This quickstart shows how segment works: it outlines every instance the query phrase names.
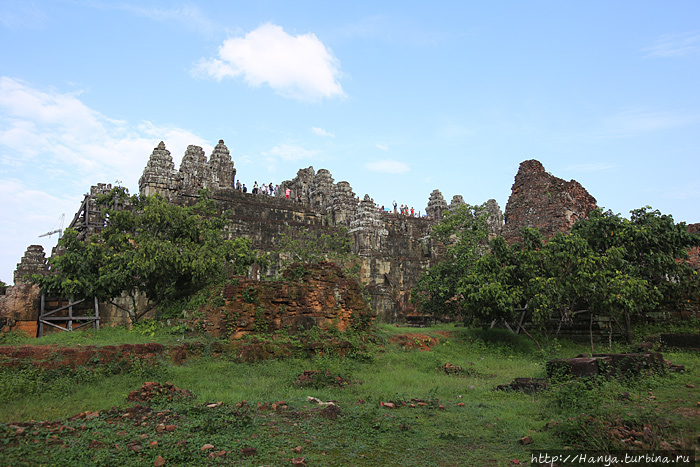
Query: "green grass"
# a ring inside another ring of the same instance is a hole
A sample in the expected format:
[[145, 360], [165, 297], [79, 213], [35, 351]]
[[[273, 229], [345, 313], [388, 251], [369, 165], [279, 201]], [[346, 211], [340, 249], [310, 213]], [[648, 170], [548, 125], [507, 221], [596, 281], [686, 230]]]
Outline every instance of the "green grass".
[[[383, 345], [370, 346], [357, 358], [341, 358], [328, 355], [242, 364], [227, 358], [200, 357], [179, 366], [164, 361], [152, 375], [132, 371], [117, 375], [76, 375], [58, 384], [33, 385], [31, 372], [16, 384], [34, 388], [29, 393], [0, 401], [0, 465], [152, 465], [158, 455], [166, 459], [168, 465], [292, 465], [291, 458], [304, 457], [306, 465], [346, 466], [350, 465], [415, 466], [513, 465], [513, 459], [528, 463], [531, 450], [606, 447], [616, 442], [606, 433], [606, 424], [621, 422], [639, 428], [648, 423], [664, 441], [697, 450], [699, 389], [693, 387], [700, 371], [700, 356], [691, 352], [666, 352], [663, 357], [686, 366], [686, 373], [630, 381], [560, 382], [549, 390], [535, 394], [495, 391], [496, 385], [509, 383], [514, 377], [543, 377], [546, 356], [525, 338], [495, 330], [483, 331], [442, 325], [426, 329], [379, 326], [375, 340]], [[125, 397], [152, 378], [192, 391], [195, 399], [157, 402], [136, 421], [124, 416], [127, 408], [136, 405]], [[110, 329], [103, 338], [102, 332], [60, 337], [56, 344], [114, 344], [116, 339], [142, 339], [138, 333]], [[416, 332], [439, 338], [440, 343], [429, 352], [405, 349], [388, 343], [391, 335]], [[295, 378], [305, 370], [327, 371], [353, 383], [346, 386], [298, 387]], [[341, 410], [337, 419], [324, 418], [317, 403], [307, 401], [308, 396], [335, 401]], [[590, 350], [587, 346], [562, 341], [557, 357], [571, 357]], [[446, 362], [470, 370], [463, 376], [447, 374], [440, 369]], [[257, 404], [285, 401], [289, 408], [284, 411], [258, 409]], [[208, 442], [218, 451], [227, 451], [224, 456], [212, 458], [200, 448]], [[91, 420], [69, 418], [84, 411], [103, 411]], [[157, 423], [178, 425], [174, 431], [159, 433]], [[256, 456], [244, 457], [240, 450], [245, 447], [256, 448]], [[410, 404], [392, 410], [382, 406], [382, 402]], [[60, 420], [57, 425], [45, 426], [29, 420]], [[152, 338], [170, 342], [164, 330], [158, 330]], [[519, 439], [530, 435], [533, 443], [523, 446]], [[426, 402], [411, 408], [414, 399]], [[550, 422], [557, 422], [552, 429], [544, 429]], [[210, 408], [205, 405], [220, 402], [220, 406]], [[301, 445], [301, 453], [292, 452]], [[250, 404], [237, 407], [244, 400]]]

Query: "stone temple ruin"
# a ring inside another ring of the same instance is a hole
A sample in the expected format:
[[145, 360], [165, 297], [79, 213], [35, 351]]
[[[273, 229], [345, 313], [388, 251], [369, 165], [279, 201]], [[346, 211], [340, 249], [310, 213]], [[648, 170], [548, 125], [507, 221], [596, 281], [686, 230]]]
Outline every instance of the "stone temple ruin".
[[[352, 238], [353, 252], [361, 257], [360, 280], [370, 292], [372, 308], [381, 322], [401, 322], [414, 311], [409, 300], [410, 291], [421, 275], [439, 257], [439, 249], [430, 240], [431, 226], [449, 212], [465, 202], [461, 195], [455, 195], [449, 205], [437, 188], [430, 195], [425, 212], [428, 217], [413, 217], [378, 211], [370, 195], [358, 199], [347, 181], [335, 182], [329, 170], [300, 169], [292, 180], [282, 182], [277, 196], [263, 196], [244, 193], [236, 188], [236, 170], [228, 149], [221, 139], [208, 159], [200, 146], [189, 145], [177, 170], [170, 153], [162, 142], [152, 151], [139, 182], [141, 195], [160, 194], [172, 203], [190, 205], [196, 203], [197, 189], [208, 188], [220, 212], [227, 210], [233, 213], [228, 229], [229, 235], [249, 237], [256, 249], [272, 253], [281, 236], [294, 236], [301, 228], [319, 235], [342, 226], [347, 229]], [[557, 232], [567, 232], [576, 221], [586, 217], [596, 206], [596, 200], [576, 181], [567, 182], [547, 173], [537, 160], [528, 160], [520, 165], [504, 215], [495, 200], [488, 200], [490, 236], [503, 235], [509, 242], [518, 241], [520, 228], [538, 227], [547, 239]], [[20, 326], [37, 326], [38, 290], [28, 282], [31, 274], [48, 272], [42, 247], [34, 245], [29, 248], [17, 267], [14, 284], [0, 300], [0, 324], [5, 331]], [[100, 227], [102, 221], [94, 205], [97, 195], [110, 189], [109, 185], [100, 184], [91, 188], [70, 226], [86, 237]], [[102, 322], [124, 319], [118, 310], [100, 305]], [[292, 190], [290, 199], [285, 198], [286, 188]], [[279, 270], [273, 265], [268, 273], [273, 274]]]

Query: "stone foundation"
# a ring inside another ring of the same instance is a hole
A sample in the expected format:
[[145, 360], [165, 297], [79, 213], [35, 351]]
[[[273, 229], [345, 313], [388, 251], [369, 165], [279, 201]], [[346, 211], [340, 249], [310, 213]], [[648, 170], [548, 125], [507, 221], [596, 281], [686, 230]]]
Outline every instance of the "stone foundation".
[[373, 321], [373, 314], [362, 298], [359, 282], [344, 276], [339, 267], [331, 263], [320, 263], [315, 265], [293, 264], [283, 272], [284, 281], [258, 281], [239, 276], [232, 278], [222, 291], [223, 305], [219, 307], [211, 306], [204, 310], [205, 317], [192, 319], [192, 327], [204, 331], [214, 337], [226, 337], [236, 339], [252, 333], [282, 330], [295, 333], [317, 327], [324, 330], [334, 327], [342, 332], [351, 329], [364, 329]]

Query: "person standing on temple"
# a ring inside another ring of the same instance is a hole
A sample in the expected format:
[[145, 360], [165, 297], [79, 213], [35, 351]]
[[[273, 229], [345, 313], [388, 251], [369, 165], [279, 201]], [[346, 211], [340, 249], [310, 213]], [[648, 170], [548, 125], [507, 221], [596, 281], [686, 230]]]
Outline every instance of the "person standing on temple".
[[394, 214], [397, 214], [397, 203], [394, 199], [393, 204]]
[[291, 192], [291, 190], [288, 186], [285, 191], [285, 198], [288, 199], [290, 198]]
[[257, 181], [255, 181], [254, 184], [252, 191], [252, 194], [257, 195], [259, 190], [259, 187]]

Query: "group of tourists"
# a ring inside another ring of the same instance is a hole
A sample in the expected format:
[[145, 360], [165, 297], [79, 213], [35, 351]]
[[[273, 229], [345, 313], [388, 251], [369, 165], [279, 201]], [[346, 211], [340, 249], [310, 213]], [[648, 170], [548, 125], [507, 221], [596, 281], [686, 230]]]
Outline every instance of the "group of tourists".
[[[257, 181], [255, 181], [251, 191], [252, 194], [257, 195], [259, 194], [271, 196], [278, 196], [280, 188], [280, 185], [273, 185], [273, 183], [259, 185]], [[248, 188], [244, 183], [242, 184], [239, 179], [236, 183], [236, 190], [244, 193], [248, 193]]]
[[[281, 188], [279, 184], [275, 185], [272, 183], [259, 185], [257, 181], [255, 181], [250, 194], [257, 195], [264, 195], [276, 197], [280, 196], [280, 190]], [[236, 183], [236, 190], [243, 193], [247, 193], [248, 189], [244, 183], [242, 184], [239, 179]], [[290, 199], [292, 190], [288, 187], [283, 190], [285, 199]], [[296, 199], [299, 204], [302, 204], [302, 195], [298, 193]]]
[[[257, 181], [255, 181], [251, 192], [254, 196], [258, 194], [279, 197], [281, 188], [279, 184], [275, 185], [272, 183], [259, 185]], [[415, 211], [413, 207], [409, 207], [403, 204], [399, 207], [396, 201], [393, 201], [393, 213], [397, 215], [413, 217], [420, 217], [420, 213]], [[302, 196], [299, 192], [296, 197], [292, 197], [292, 190], [287, 186], [283, 191], [285, 199], [295, 199], [299, 204], [303, 204]], [[236, 190], [245, 193], [249, 192], [245, 184], [238, 180], [236, 183]], [[391, 212], [382, 205], [381, 207], [375, 203], [375, 207], [381, 212]], [[359, 197], [356, 199], [359, 205], [361, 201]]]
[[416, 213], [416, 212], [412, 206], [409, 210], [408, 205], [404, 205], [402, 204], [399, 209], [397, 203], [394, 199], [393, 204], [394, 214], [398, 214], [404, 216], [416, 217], [420, 217], [420, 213]]

